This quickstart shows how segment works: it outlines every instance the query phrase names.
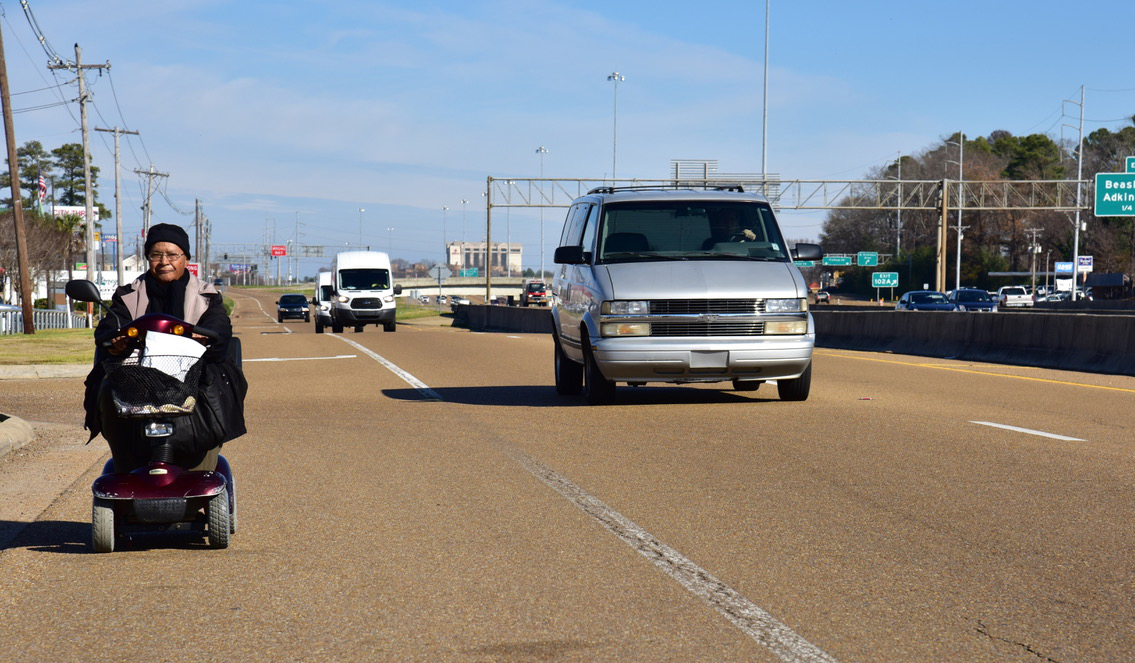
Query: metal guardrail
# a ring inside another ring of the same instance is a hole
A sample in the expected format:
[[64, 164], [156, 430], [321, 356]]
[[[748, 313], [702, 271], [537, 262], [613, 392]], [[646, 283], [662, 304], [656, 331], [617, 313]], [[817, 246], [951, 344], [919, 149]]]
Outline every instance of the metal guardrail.
[[[82, 328], [88, 328], [90, 324], [88, 316], [84, 314], [73, 313], [65, 311], [33, 309], [33, 322], [36, 330], [51, 329]], [[24, 325], [23, 314], [21, 310], [0, 311], [0, 335], [24, 333]]]

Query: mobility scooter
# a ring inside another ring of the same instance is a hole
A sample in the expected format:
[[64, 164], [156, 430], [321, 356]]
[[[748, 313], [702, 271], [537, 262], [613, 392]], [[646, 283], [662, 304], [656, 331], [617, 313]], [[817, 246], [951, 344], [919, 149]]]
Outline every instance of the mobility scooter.
[[[118, 473], [111, 458], [93, 484], [92, 547], [96, 553], [112, 552], [123, 538], [138, 532], [186, 532], [203, 534], [212, 548], [226, 548], [236, 530], [236, 490], [228, 460], [218, 454], [216, 471], [191, 471], [176, 465], [172, 439], [179, 425], [187, 425], [186, 417], [193, 414], [199, 396], [198, 385], [205, 367], [201, 357], [205, 347], [193, 339], [194, 334], [216, 340], [216, 333], [165, 314], [149, 313], [129, 322], [119, 321], [116, 330], [94, 341], [107, 348], [119, 337], [127, 338], [127, 350], [103, 361], [106, 383], [100, 390], [100, 402], [107, 398], [113, 401], [99, 404], [103, 419], [104, 434], [137, 435], [149, 441], [149, 463], [128, 473]], [[96, 286], [88, 280], [71, 280], [64, 289], [72, 299], [99, 304], [109, 315], [114, 313], [103, 303]], [[239, 339], [233, 339], [230, 349], [239, 364]]]

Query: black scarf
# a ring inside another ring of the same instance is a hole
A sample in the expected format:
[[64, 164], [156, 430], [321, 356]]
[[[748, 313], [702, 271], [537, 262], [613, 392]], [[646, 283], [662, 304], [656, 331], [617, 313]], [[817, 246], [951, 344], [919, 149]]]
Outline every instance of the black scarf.
[[146, 292], [148, 299], [147, 313], [162, 313], [184, 319], [185, 315], [185, 295], [190, 275], [187, 269], [179, 280], [168, 283], [160, 281], [150, 272], [145, 273]]

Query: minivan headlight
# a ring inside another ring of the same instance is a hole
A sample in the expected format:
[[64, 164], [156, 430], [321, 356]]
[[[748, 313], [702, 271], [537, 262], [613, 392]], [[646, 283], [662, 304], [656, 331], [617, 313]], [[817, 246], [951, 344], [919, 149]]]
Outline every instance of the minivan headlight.
[[622, 301], [616, 300], [614, 301], [604, 301], [601, 305], [601, 314], [606, 315], [645, 315], [649, 314], [649, 302], [642, 300], [632, 300]]
[[806, 312], [808, 309], [807, 299], [796, 298], [790, 299], [767, 299], [765, 302], [765, 311], [768, 313], [795, 313]]
[[345, 295], [338, 295], [336, 299], [339, 303], [347, 303], [351, 300]]

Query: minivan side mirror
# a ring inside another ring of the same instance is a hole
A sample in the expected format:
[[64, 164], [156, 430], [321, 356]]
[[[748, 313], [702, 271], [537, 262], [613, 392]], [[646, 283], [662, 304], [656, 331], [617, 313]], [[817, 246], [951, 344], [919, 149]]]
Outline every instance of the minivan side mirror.
[[553, 260], [556, 264], [586, 264], [585, 255], [582, 246], [562, 246], [555, 249]]
[[817, 244], [805, 243], [798, 243], [791, 252], [793, 260], [821, 260], [823, 257], [823, 251], [821, 246]]
[[394, 294], [397, 295], [401, 295], [403, 290], [402, 285], [400, 284], [396, 284], [393, 289]]

